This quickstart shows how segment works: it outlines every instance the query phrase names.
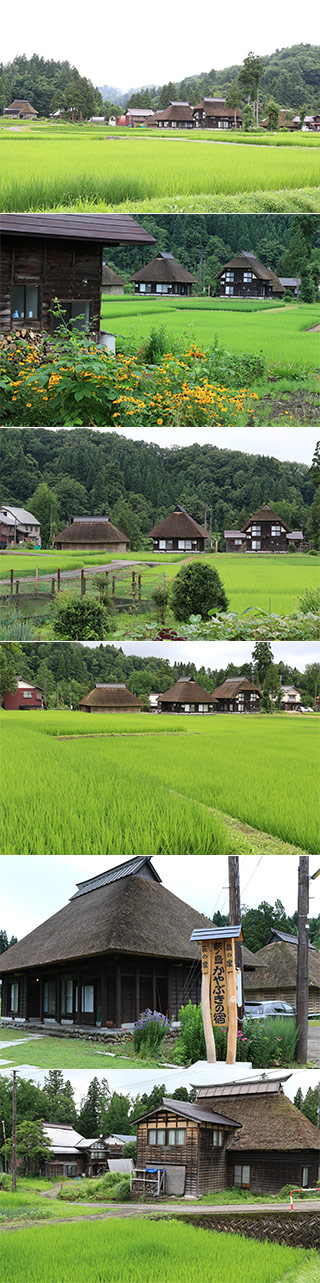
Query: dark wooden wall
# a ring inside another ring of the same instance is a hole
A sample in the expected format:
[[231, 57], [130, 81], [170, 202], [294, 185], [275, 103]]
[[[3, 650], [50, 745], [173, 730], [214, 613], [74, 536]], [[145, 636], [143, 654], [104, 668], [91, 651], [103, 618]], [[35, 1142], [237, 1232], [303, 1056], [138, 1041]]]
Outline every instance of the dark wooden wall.
[[39, 285], [39, 321], [29, 321], [29, 329], [52, 331], [52, 319], [50, 311], [56, 297], [62, 300], [88, 300], [90, 304], [90, 321], [95, 329], [99, 330], [102, 270], [102, 245], [98, 242], [81, 242], [60, 238], [41, 238], [17, 236], [5, 234], [1, 239], [1, 276], [0, 331], [4, 332], [16, 328], [21, 328], [25, 323], [21, 320], [12, 320], [13, 285], [24, 283]]

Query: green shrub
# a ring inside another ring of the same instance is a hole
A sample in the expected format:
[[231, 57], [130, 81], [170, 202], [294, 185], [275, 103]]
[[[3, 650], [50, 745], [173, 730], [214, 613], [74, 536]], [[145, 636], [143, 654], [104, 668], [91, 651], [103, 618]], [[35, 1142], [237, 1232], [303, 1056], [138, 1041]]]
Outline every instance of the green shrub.
[[134, 1026], [133, 1041], [134, 1050], [142, 1056], [146, 1056], [154, 1054], [160, 1047], [169, 1026], [168, 1018], [161, 1013], [148, 1009], [138, 1017], [139, 1019]]
[[78, 640], [101, 640], [109, 630], [107, 609], [97, 599], [86, 597], [76, 597], [69, 594], [59, 594], [56, 606], [57, 612], [54, 619], [53, 628], [55, 634], [60, 637]]
[[137, 1141], [134, 1136], [131, 1141], [130, 1139], [124, 1146], [122, 1156], [125, 1158], [132, 1158], [134, 1162], [136, 1161], [137, 1147]]
[[194, 1005], [190, 1000], [186, 1006], [182, 1006], [179, 1012], [179, 1019], [181, 1026], [181, 1031], [180, 1036], [176, 1041], [173, 1058], [178, 1064], [186, 1064], [193, 1063], [198, 1060], [206, 1059], [206, 1048], [203, 1025], [201, 1006]]
[[[269, 1018], [263, 1020], [244, 1019], [243, 1029], [238, 1032], [236, 1058], [239, 1063], [251, 1061], [254, 1068], [265, 1068], [279, 1065], [284, 1066], [290, 1065], [294, 1062], [298, 1033], [294, 1020], [286, 1017]], [[201, 1006], [196, 1006], [190, 1002], [178, 1012], [182, 1031], [176, 1042], [173, 1059], [180, 1064], [189, 1064], [201, 1059], [206, 1059], [206, 1047], [203, 1026]], [[227, 1049], [227, 1031], [215, 1027], [214, 1032], [217, 1060], [225, 1060]]]
[[203, 620], [208, 619], [211, 611], [226, 611], [228, 607], [228, 602], [222, 582], [216, 568], [198, 560], [193, 563], [185, 565], [178, 572], [171, 591], [171, 604], [174, 615], [178, 621], [185, 622], [189, 620], [191, 615], [201, 616]]
[[165, 327], [163, 325], [158, 328], [152, 328], [150, 334], [141, 351], [141, 356], [144, 362], [154, 365], [160, 363], [164, 353], [168, 351], [170, 343]]
[[309, 612], [318, 613], [320, 610], [320, 588], [316, 588], [312, 589], [310, 588], [305, 590], [304, 594], [299, 599], [300, 609], [304, 615]]
[[165, 625], [169, 595], [169, 591], [166, 586], [159, 584], [153, 591], [151, 595], [151, 600], [155, 603], [157, 621], [159, 625]]

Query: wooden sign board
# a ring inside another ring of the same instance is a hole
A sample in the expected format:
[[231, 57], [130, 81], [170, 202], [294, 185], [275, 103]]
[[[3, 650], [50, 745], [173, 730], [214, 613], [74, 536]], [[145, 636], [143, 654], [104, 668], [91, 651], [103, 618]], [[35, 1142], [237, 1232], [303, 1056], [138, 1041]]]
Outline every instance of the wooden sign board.
[[226, 941], [211, 940], [211, 1010], [212, 1024], [221, 1028], [228, 1028], [228, 1005], [227, 982], [226, 959]]

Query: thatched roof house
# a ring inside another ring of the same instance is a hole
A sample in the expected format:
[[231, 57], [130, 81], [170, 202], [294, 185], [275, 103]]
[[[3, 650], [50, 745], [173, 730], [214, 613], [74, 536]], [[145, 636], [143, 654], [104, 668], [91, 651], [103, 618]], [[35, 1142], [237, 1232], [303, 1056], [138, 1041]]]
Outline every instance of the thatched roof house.
[[156, 111], [153, 119], [150, 123], [155, 125], [159, 128], [193, 128], [194, 124], [193, 113], [192, 109], [188, 103], [184, 101], [173, 101], [164, 109]]
[[140, 712], [142, 705], [134, 693], [127, 689], [124, 683], [98, 683], [94, 689], [86, 696], [81, 699], [79, 703], [79, 710], [89, 713], [120, 712]]
[[[163, 884], [149, 856], [137, 856], [80, 883], [68, 904], [0, 956], [0, 974], [2, 978], [2, 1018], [61, 1023], [65, 1020], [77, 1026], [118, 1026], [133, 1021], [148, 1007], [168, 1014], [170, 1018], [176, 1018], [182, 1002], [199, 1002], [201, 987], [200, 945], [189, 940], [194, 928], [212, 927], [211, 921], [172, 893]], [[243, 953], [244, 967], [255, 967], [254, 955], [244, 948]]]
[[16, 99], [6, 108], [4, 108], [4, 115], [12, 118], [29, 119], [35, 119], [39, 114], [37, 110], [33, 108], [33, 107], [28, 100], [22, 100]]
[[[251, 1002], [283, 1000], [296, 1007], [296, 983], [298, 938], [285, 933], [273, 932], [271, 941], [254, 955], [259, 965], [255, 978], [251, 976], [246, 979], [245, 988], [246, 1000]], [[320, 951], [310, 945], [309, 952], [309, 1011], [320, 1012]]]
[[225, 530], [224, 534], [226, 541], [226, 552], [233, 552], [245, 551], [249, 552], [288, 553], [290, 544], [294, 544], [298, 550], [303, 546], [304, 539], [302, 530], [292, 531], [286, 521], [277, 514], [270, 504], [266, 503], [251, 517], [246, 521], [241, 530]]
[[261, 692], [259, 687], [255, 685], [245, 677], [237, 676], [238, 677], [229, 678], [213, 691], [213, 697], [216, 707], [216, 712], [259, 712]]
[[204, 97], [198, 105], [193, 108], [193, 117], [196, 128], [212, 128], [217, 129], [236, 128], [240, 128], [242, 124], [242, 111], [238, 108], [234, 109], [228, 106], [225, 98]]
[[161, 522], [156, 525], [149, 533], [149, 537], [153, 539], [153, 551], [158, 552], [178, 551], [200, 552], [204, 551], [207, 536], [205, 531], [186, 511], [183, 506], [176, 504], [174, 511]]
[[198, 713], [205, 714], [214, 712], [215, 701], [213, 696], [204, 688], [200, 684], [190, 677], [182, 677], [177, 680], [175, 684], [162, 694], [158, 695], [158, 711], [162, 713], [183, 713], [191, 714]]
[[263, 298], [282, 297], [284, 289], [279, 279], [274, 272], [261, 263], [251, 251], [240, 251], [224, 265], [215, 275], [220, 281], [220, 294], [225, 297]]
[[124, 280], [120, 274], [116, 272], [107, 264], [103, 264], [102, 271], [102, 292], [114, 295], [122, 295], [124, 292]]
[[92, 517], [82, 516], [72, 518], [72, 523], [55, 537], [54, 542], [57, 549], [100, 552], [105, 551], [118, 554], [126, 552], [129, 546], [129, 541], [126, 535], [112, 524], [108, 517]]
[[180, 1174], [179, 1193], [196, 1196], [234, 1186], [249, 1189], [254, 1193], [277, 1193], [285, 1184], [311, 1186], [317, 1181], [320, 1152], [320, 1136], [318, 1130], [301, 1114], [284, 1094], [282, 1085], [291, 1075], [289, 1070], [272, 1079], [250, 1079], [229, 1083], [197, 1087], [197, 1100], [191, 1105], [164, 1097], [162, 1105], [137, 1120], [137, 1169], [163, 1166], [166, 1174], [165, 1192], [177, 1192], [177, 1181]]
[[163, 294], [186, 295], [191, 294], [193, 284], [197, 283], [196, 278], [174, 258], [170, 252], [159, 251], [158, 256], [133, 275], [131, 279], [135, 284], [135, 292], [141, 294]]

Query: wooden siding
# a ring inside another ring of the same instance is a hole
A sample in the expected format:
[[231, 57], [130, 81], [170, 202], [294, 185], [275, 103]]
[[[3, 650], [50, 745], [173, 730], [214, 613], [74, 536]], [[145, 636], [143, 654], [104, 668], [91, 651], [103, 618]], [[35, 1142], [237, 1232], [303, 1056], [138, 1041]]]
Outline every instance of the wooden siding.
[[[56, 987], [55, 1012], [50, 1019], [59, 1023], [64, 1019], [71, 1024], [80, 1024], [84, 1026], [106, 1026], [108, 1021], [118, 1027], [122, 1024], [134, 1022], [147, 1007], [161, 1011], [171, 1019], [177, 1018], [180, 1005], [189, 1001], [200, 1004], [200, 972], [189, 984], [188, 977], [192, 962], [179, 966], [165, 959], [140, 958], [115, 954], [104, 958], [82, 959], [78, 962], [62, 963], [58, 966], [48, 966], [19, 973], [13, 971], [5, 976], [3, 982], [3, 1016], [10, 1016], [10, 986], [13, 981], [19, 980], [19, 1004], [18, 1017], [28, 1020], [45, 1020], [51, 1017], [44, 1013], [43, 1000], [43, 989], [46, 981], [54, 981]], [[69, 1013], [61, 1011], [61, 981], [69, 979], [73, 984], [73, 1010]], [[82, 985], [94, 985], [94, 1011], [87, 1013], [80, 1011], [80, 993]]]
[[28, 322], [34, 331], [53, 331], [51, 311], [55, 298], [65, 301], [87, 301], [90, 306], [90, 322], [95, 330], [99, 331], [102, 269], [102, 245], [97, 242], [83, 242], [18, 236], [3, 234], [1, 242], [1, 281], [0, 330], [5, 332], [29, 324], [20, 318], [13, 321], [13, 285], [24, 283], [37, 285], [39, 289], [39, 318]]
[[151, 1119], [137, 1124], [137, 1168], [143, 1169], [147, 1166], [154, 1166], [165, 1167], [178, 1165], [186, 1168], [186, 1176], [185, 1193], [197, 1197], [198, 1189], [198, 1124], [189, 1120], [164, 1112], [156, 1116], [156, 1124], [158, 1128], [186, 1128], [186, 1145], [148, 1145], [148, 1130], [155, 1126], [155, 1121]]
[[213, 1127], [209, 1124], [203, 1124], [199, 1129], [198, 1158], [198, 1196], [226, 1188], [227, 1182], [226, 1152], [224, 1147], [217, 1147], [213, 1145]]
[[[319, 1159], [315, 1150], [300, 1150], [296, 1152], [288, 1152], [268, 1151], [264, 1152], [251, 1151], [238, 1151], [234, 1150], [227, 1152], [227, 1185], [231, 1188], [234, 1184], [234, 1165], [250, 1165], [250, 1191], [254, 1193], [273, 1194], [277, 1193], [286, 1185], [301, 1185], [303, 1167], [309, 1167], [309, 1185], [316, 1185]], [[320, 1136], [319, 1138], [319, 1153], [320, 1151]], [[263, 1136], [261, 1140], [263, 1144]]]

